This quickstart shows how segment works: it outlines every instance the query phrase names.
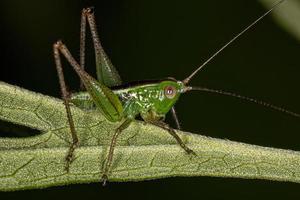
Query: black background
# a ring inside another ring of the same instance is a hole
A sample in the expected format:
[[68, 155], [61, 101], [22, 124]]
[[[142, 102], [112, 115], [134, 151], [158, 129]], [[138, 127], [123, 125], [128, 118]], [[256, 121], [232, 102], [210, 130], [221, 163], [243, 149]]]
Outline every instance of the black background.
[[[125, 82], [129, 81], [172, 76], [179, 79], [183, 79], [233, 36], [263, 13], [265, 9], [257, 1], [240, 1], [236, 0], [220, 1], [191, 1], [166, 0], [140, 1], [136, 0], [120, 1], [69, 1], [47, 0], [40, 1], [28, 0], [24, 1], [6, 0], [0, 2], [0, 50], [1, 62], [0, 80], [48, 95], [59, 97], [60, 93], [52, 52], [52, 44], [58, 39], [62, 39], [76, 57], [79, 53], [79, 36], [80, 12], [83, 7], [95, 6], [98, 28], [103, 45]], [[267, 17], [222, 53], [201, 71], [193, 80], [191, 84], [226, 90], [263, 100], [286, 108], [300, 113], [299, 101], [300, 67], [299, 59], [300, 47], [298, 42], [276, 24], [271, 17]], [[200, 133], [208, 136], [266, 146], [296, 150], [300, 150], [299, 144], [300, 134], [299, 119], [261, 106], [227, 97], [211, 94], [194, 92], [181, 98], [177, 105], [177, 111], [184, 130]], [[162, 198], [181, 199], [199, 198], [204, 199], [261, 199], [265, 198], [280, 199], [300, 198], [299, 184], [256, 180], [250, 180], [201, 177], [195, 178], [175, 178], [133, 183], [110, 183], [105, 189], [98, 183], [67, 186], [0, 194], [1, 200], [13, 197], [23, 198], [27, 197], [49, 199], [60, 197], [66, 198], [113, 199], [127, 198], [136, 199], [158, 199]], [[65, 69], [68, 84], [73, 91], [78, 90], [78, 79], [70, 67]], [[94, 58], [93, 51], [89, 42], [88, 61], [88, 72], [94, 73]]]

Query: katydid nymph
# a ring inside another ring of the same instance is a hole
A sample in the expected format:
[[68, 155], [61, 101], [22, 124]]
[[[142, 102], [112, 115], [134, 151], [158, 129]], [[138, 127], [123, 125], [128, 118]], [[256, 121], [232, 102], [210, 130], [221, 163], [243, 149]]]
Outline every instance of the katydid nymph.
[[[112, 122], [118, 123], [118, 127], [114, 132], [110, 145], [101, 178], [104, 185], [108, 179], [111, 169], [116, 142], [119, 135], [139, 116], [147, 123], [150, 123], [166, 130], [170, 133], [186, 153], [192, 156], [196, 156], [193, 150], [188, 147], [181, 139], [174, 129], [164, 122], [165, 117], [168, 112], [171, 112], [176, 124], [176, 128], [180, 130], [180, 124], [176, 115], [174, 106], [181, 94], [195, 90], [200, 91], [211, 92], [234, 97], [260, 104], [296, 117], [300, 117], [300, 115], [296, 113], [277, 106], [254, 99], [229, 92], [202, 87], [194, 87], [188, 85], [192, 78], [197, 73], [224, 49], [277, 7], [286, 0], [281, 0], [271, 7], [271, 8], [222, 47], [199, 67], [186, 78], [182, 81], [174, 78], [167, 78], [158, 80], [142, 81], [137, 84], [132, 83], [128, 84], [123, 84], [119, 75], [116, 69], [112, 64], [102, 47], [96, 28], [95, 16], [92, 8], [83, 9], [81, 17], [80, 44], [80, 60], [78, 64], [67, 48], [61, 41], [56, 42], [53, 47], [55, 62], [58, 74], [61, 91], [64, 102], [72, 140], [69, 150], [66, 157], [66, 170], [68, 171], [73, 159], [74, 152], [80, 141], [77, 136], [70, 107], [70, 103], [83, 109], [97, 109], [104, 115], [106, 119]], [[71, 94], [67, 91], [63, 73], [63, 69], [60, 56], [61, 54], [65, 57], [80, 78], [81, 84], [87, 92], [82, 92]], [[86, 29], [89, 25], [95, 52], [97, 80], [84, 71], [85, 63], [85, 51]]]

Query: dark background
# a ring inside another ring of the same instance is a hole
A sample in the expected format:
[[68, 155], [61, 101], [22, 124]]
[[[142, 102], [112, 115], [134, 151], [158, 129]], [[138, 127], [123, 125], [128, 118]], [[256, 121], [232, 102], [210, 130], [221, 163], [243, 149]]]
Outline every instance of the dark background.
[[[94, 6], [101, 39], [104, 47], [125, 82], [129, 81], [172, 76], [182, 80], [226, 42], [264, 12], [265, 8], [256, 1], [229, 0], [225, 1], [199, 1], [159, 0], [147, 1], [130, 0], [124, 1], [88, 1], [28, 0], [24, 1], [6, 0], [0, 2], [0, 49], [1, 63], [0, 80], [48, 95], [60, 97], [59, 87], [52, 52], [52, 44], [58, 39], [62, 39], [76, 57], [79, 53], [79, 36], [80, 12], [83, 7]], [[193, 79], [192, 84], [231, 91], [240, 94], [257, 98], [286, 108], [300, 113], [299, 77], [300, 69], [299, 55], [300, 49], [299, 42], [278, 26], [271, 17], [267, 17], [227, 49], [207, 66]], [[300, 150], [299, 142], [300, 134], [299, 119], [255, 104], [213, 94], [194, 92], [181, 98], [177, 105], [177, 111], [184, 130], [200, 133], [208, 136], [266, 146], [296, 150]], [[195, 178], [173, 178], [133, 183], [111, 183], [103, 189], [99, 183], [67, 186], [0, 194], [0, 199], [33, 197], [47, 199], [57, 198], [116, 199], [124, 198], [153, 199], [167, 198], [176, 199], [192, 198], [205, 199], [261, 199], [265, 198], [280, 199], [300, 198], [300, 188], [298, 184], [291, 183], [221, 178], [197, 177]], [[69, 66], [65, 71], [69, 87], [74, 91], [78, 89], [78, 79]], [[88, 72], [94, 74], [94, 60], [93, 49], [88, 50]]]

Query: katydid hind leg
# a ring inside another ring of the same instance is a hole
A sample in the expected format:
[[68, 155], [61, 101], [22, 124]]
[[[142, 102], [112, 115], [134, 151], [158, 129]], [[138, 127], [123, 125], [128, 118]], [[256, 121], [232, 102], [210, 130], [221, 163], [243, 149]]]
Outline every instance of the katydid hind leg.
[[110, 60], [104, 50], [100, 41], [99, 36], [97, 30], [96, 22], [93, 8], [85, 8], [87, 9], [83, 9], [82, 14], [81, 20], [82, 20], [81, 24], [80, 55], [80, 65], [84, 65], [85, 46], [86, 28], [86, 23], [87, 21], [89, 25], [95, 52], [97, 78], [99, 82], [109, 87], [121, 85], [122, 83], [120, 76], [116, 69], [112, 64]]
[[166, 123], [162, 121], [150, 121], [150, 123], [166, 130], [174, 137], [177, 142], [186, 152], [186, 153], [196, 155], [196, 154], [193, 150], [186, 146], [186, 144], [184, 143], [180, 137], [173, 128], [172, 128]]
[[63, 72], [59, 51], [54, 44], [53, 52], [54, 50], [54, 55], [56, 67], [58, 75], [60, 87], [64, 103], [67, 115], [68, 123], [69, 123], [72, 140], [72, 142], [66, 157], [66, 165], [65, 167], [66, 171], [69, 171], [69, 167], [71, 163], [73, 160], [73, 156], [75, 148], [78, 146], [79, 142], [76, 132], [72, 115], [69, 102], [70, 102], [69, 95], [66, 85], [64, 77]]
[[104, 167], [103, 174], [101, 178], [102, 182], [103, 182], [103, 186], [105, 186], [108, 179], [108, 175], [110, 171], [111, 166], [113, 159], [114, 151], [117, 139], [121, 132], [127, 128], [130, 124], [133, 121], [130, 119], [125, 119], [125, 121], [116, 129], [111, 141], [111, 144], [110, 144], [108, 156]]
[[[86, 9], [83, 9], [81, 15], [80, 32], [80, 66], [84, 71], [85, 67], [85, 55], [86, 37]], [[85, 90], [84, 84], [82, 80], [80, 78], [80, 88], [81, 90]]]
[[101, 111], [105, 118], [112, 122], [120, 121], [122, 117], [123, 109], [122, 104], [116, 94], [113, 93], [109, 88], [102, 84], [97, 81], [82, 69], [69, 51], [67, 47], [60, 41], [59, 41], [54, 44], [54, 48], [59, 58], [60, 53], [63, 55], [72, 67], [83, 82], [86, 89], [92, 98], [93, 102], [97, 108]]
[[66, 109], [68, 121], [70, 126], [71, 133], [72, 139], [72, 144], [69, 150], [68, 154], [66, 158], [67, 162], [66, 169], [69, 170], [69, 165], [71, 164], [75, 148], [78, 146], [78, 138], [76, 132], [74, 123], [70, 109], [70, 104], [69, 95], [67, 91], [66, 86], [64, 79], [63, 72], [63, 67], [61, 63], [61, 59], [60, 54], [62, 54], [73, 68], [83, 82], [89, 94], [91, 94], [92, 99], [96, 106], [101, 111], [103, 111], [104, 116], [111, 121], [116, 121], [120, 119], [122, 112], [121, 102], [119, 100], [116, 96], [114, 96], [113, 92], [108, 88], [95, 80], [83, 70], [80, 66], [76, 61], [67, 48], [61, 41], [57, 41], [53, 46], [55, 61], [60, 83], [60, 85]]

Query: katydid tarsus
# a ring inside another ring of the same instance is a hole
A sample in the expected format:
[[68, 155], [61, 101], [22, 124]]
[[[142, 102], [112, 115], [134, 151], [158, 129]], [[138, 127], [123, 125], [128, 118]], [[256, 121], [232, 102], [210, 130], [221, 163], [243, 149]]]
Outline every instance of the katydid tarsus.
[[[254, 99], [229, 92], [207, 88], [189, 86], [188, 84], [194, 75], [198, 72], [229, 45], [267, 15], [274, 9], [286, 0], [281, 0], [273, 5], [271, 8], [222, 47], [199, 67], [186, 78], [182, 81], [173, 78], [169, 78], [158, 80], [142, 81], [137, 84], [132, 83], [123, 85], [120, 77], [116, 69], [112, 64], [103, 49], [98, 36], [93, 9], [89, 8], [83, 9], [81, 17], [80, 46], [80, 63], [76, 61], [67, 48], [60, 40], [53, 45], [54, 56], [62, 94], [72, 137], [72, 141], [66, 157], [66, 168], [67, 172], [73, 159], [74, 151], [80, 142], [78, 139], [70, 108], [71, 103], [83, 109], [97, 109], [104, 115], [107, 120], [118, 123], [118, 127], [114, 132], [109, 148], [109, 150], [102, 173], [102, 179], [104, 186], [108, 178], [113, 158], [117, 138], [122, 131], [127, 128], [136, 117], [140, 116], [146, 123], [150, 123], [166, 130], [171, 134], [186, 153], [195, 155], [195, 153], [183, 142], [174, 129], [164, 122], [165, 116], [170, 110], [175, 121], [177, 128], [180, 129], [180, 124], [176, 115], [174, 106], [181, 94], [194, 90], [217, 93], [242, 99], [256, 103], [285, 113], [296, 117], [300, 117], [300, 115], [296, 113], [277, 106]], [[87, 92], [81, 92], [74, 94], [69, 94], [65, 83], [61, 61], [60, 54], [64, 55], [67, 60], [80, 78], [81, 86], [85, 88]], [[89, 25], [95, 51], [97, 80], [85, 72], [85, 50], [86, 28]]]

